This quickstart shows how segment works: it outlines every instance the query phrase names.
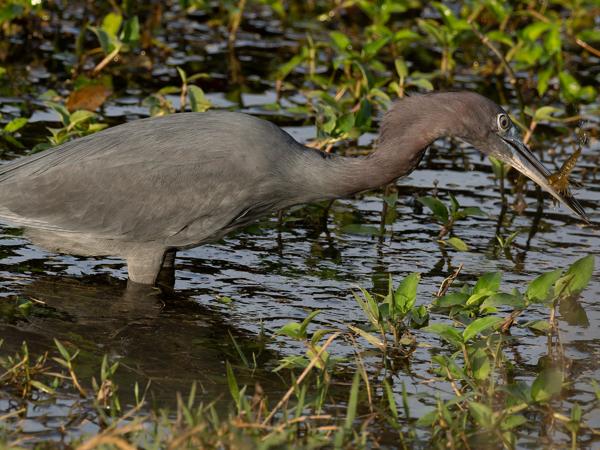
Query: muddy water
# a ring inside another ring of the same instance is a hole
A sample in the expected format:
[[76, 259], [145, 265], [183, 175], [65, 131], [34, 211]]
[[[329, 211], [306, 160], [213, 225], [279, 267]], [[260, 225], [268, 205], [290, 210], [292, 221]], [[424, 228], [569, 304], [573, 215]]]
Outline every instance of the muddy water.
[[[82, 380], [97, 376], [103, 354], [122, 364], [116, 379], [126, 400], [135, 380], [143, 385], [150, 380], [156, 403], [170, 405], [177, 391], [186, 391], [195, 380], [206, 399], [225, 392], [224, 360], [236, 361], [241, 383], [259, 382], [273, 399], [284, 387], [271, 370], [280, 358], [303, 351], [300, 346], [273, 335], [287, 320], [301, 320], [312, 310], [321, 309], [314, 326], [345, 328], [346, 324], [365, 323], [350, 291], [357, 285], [385, 292], [388, 273], [397, 280], [414, 271], [422, 273], [418, 302], [428, 304], [443, 278], [462, 263], [461, 281], [471, 281], [486, 271], [503, 271], [503, 290], [521, 289], [538, 274], [566, 265], [587, 254], [600, 254], [599, 227], [584, 226], [563, 209], [531, 192], [526, 197], [528, 206], [522, 215], [503, 208], [499, 191], [488, 164], [477, 151], [443, 139], [433, 146], [417, 171], [397, 182], [399, 197], [395, 210], [397, 217], [381, 239], [366, 232], [381, 225], [382, 193], [372, 192], [349, 199], [284, 212], [283, 217], [271, 216], [221, 242], [178, 253], [175, 292], [163, 294], [155, 290], [127, 290], [124, 262], [113, 258], [95, 259], [49, 253], [30, 244], [16, 229], [0, 229], [0, 336], [4, 341], [1, 352], [12, 353], [26, 340], [33, 354], [52, 347], [54, 337], [81, 348], [78, 365]], [[277, 96], [261, 71], [270, 47], [285, 48], [295, 37], [275, 34], [259, 44], [249, 36], [242, 35], [236, 52], [246, 75], [244, 88], [236, 92], [221, 90], [227, 69], [222, 66], [227, 48], [186, 35], [164, 66], [155, 66], [155, 78], [142, 88], [125, 90], [103, 105], [103, 116], [113, 124], [148, 115], [142, 99], [159, 86], [178, 83], [172, 67], [182, 64], [188, 72], [207, 71], [212, 75], [206, 89], [215, 107], [235, 109], [271, 118], [303, 143], [314, 137], [314, 128], [296, 115], [274, 113], [271, 106]], [[571, 363], [572, 388], [564, 405], [577, 400], [584, 409], [595, 399], [588, 381], [600, 379], [600, 280], [596, 276], [580, 299], [561, 306], [559, 318], [561, 343]], [[479, 206], [490, 216], [465, 219], [456, 224], [455, 233], [470, 245], [468, 253], [441, 248], [435, 239], [439, 228], [414, 200], [419, 195], [431, 195], [434, 185], [442, 196], [451, 191], [463, 206]], [[584, 186], [577, 194], [594, 224], [600, 223], [600, 182], [597, 172], [600, 142], [589, 138], [574, 177], [584, 177]], [[32, 405], [26, 431], [39, 438], [57, 435], [61, 419], [77, 410], [86, 411], [77, 399], [65, 395], [50, 403]], [[395, 387], [406, 385], [409, 394], [427, 392], [444, 394], [420, 382], [429, 375], [432, 348], [440, 344], [428, 334], [416, 332], [419, 345], [408, 367], [395, 372]], [[531, 382], [538, 362], [549, 353], [546, 339], [516, 328], [514, 335], [528, 335], [513, 350], [519, 378]], [[560, 166], [577, 138], [574, 134], [565, 140], [539, 137], [537, 148], [553, 148], [558, 155], [538, 154], [549, 168]], [[37, 109], [23, 139], [32, 144], [45, 138], [44, 126], [53, 125], [53, 114]], [[248, 356], [255, 352], [260, 369], [251, 373], [243, 369], [231, 340], [235, 339]], [[21, 97], [0, 98], [0, 111], [9, 117], [25, 107]], [[519, 230], [512, 252], [506, 254], [497, 247], [496, 234], [506, 235]], [[419, 396], [410, 396], [412, 412], [418, 417], [431, 403]], [[15, 306], [21, 299], [30, 299], [35, 304], [24, 317]], [[521, 317], [521, 322], [548, 317], [542, 307]], [[341, 341], [332, 348], [336, 355], [351, 355], [352, 349]], [[600, 412], [588, 414], [589, 425], [600, 428]], [[0, 395], [0, 412], [15, 407]], [[50, 82], [43, 71], [38, 71], [38, 83]], [[593, 119], [582, 125], [584, 131], [598, 125]], [[228, 305], [217, 301], [218, 295], [232, 298]], [[367, 357], [376, 374], [377, 357]], [[83, 431], [93, 431], [94, 426], [86, 422]], [[372, 136], [360, 140], [367, 148]], [[285, 102], [303, 101], [297, 96]], [[190, 57], [195, 51], [203, 57]], [[515, 199], [508, 193], [509, 204]]]

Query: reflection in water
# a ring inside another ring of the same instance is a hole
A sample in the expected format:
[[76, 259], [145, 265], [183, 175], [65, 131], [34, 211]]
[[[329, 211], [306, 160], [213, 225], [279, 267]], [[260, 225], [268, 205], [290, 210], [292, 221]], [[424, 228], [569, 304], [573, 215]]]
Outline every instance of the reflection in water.
[[[53, 337], [82, 350], [76, 361], [79, 375], [84, 382], [97, 375], [103, 355], [107, 354], [112, 362], [119, 361], [120, 365], [116, 380], [125, 390], [131, 388], [136, 381], [143, 385], [147, 380], [151, 382], [153, 394], [167, 404], [175, 400], [174, 391], [187, 392], [194, 380], [212, 400], [226, 389], [223, 377], [225, 360], [235, 365], [239, 358], [231, 342], [234, 338], [250, 357], [253, 351], [261, 366], [275, 355], [264, 350], [264, 344], [254, 336], [248, 337], [225, 322], [220, 314], [170, 290], [166, 291], [99, 276], [89, 276], [83, 278], [49, 277], [40, 278], [24, 288], [22, 295], [33, 300], [35, 305], [27, 316], [16, 323], [4, 320], [0, 321], [0, 335], [5, 341], [2, 348], [2, 353], [14, 353], [25, 340], [33, 354], [39, 354], [52, 346]], [[258, 371], [251, 380], [277, 391], [277, 387]], [[123, 400], [127, 401], [132, 392], [123, 392]], [[244, 383], [244, 370], [237, 371]]]

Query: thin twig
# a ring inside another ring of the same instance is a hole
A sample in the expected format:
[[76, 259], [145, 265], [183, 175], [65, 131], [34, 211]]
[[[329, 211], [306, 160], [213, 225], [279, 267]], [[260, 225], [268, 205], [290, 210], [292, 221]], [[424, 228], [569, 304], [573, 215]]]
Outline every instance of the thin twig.
[[597, 49], [591, 46], [584, 41], [579, 38], [575, 38], [575, 40], [576, 44], [580, 46], [589, 52], [598, 57], [600, 57], [600, 50]]
[[463, 267], [463, 264], [461, 263], [458, 268], [454, 271], [455, 272], [443, 280], [437, 293], [436, 292], [436, 297], [441, 297], [446, 294], [446, 293], [453, 282], [458, 276]]
[[103, 59], [92, 71], [92, 75], [96, 75], [106, 66], [116, 57], [120, 50], [119, 46], [118, 45], [115, 49], [106, 56]]

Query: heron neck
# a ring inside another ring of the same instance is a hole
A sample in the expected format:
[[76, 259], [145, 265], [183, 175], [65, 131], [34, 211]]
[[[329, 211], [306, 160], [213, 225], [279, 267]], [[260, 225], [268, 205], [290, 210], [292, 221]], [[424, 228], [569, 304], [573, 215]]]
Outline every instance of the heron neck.
[[420, 113], [406, 114], [406, 109], [397, 110], [394, 105], [383, 119], [379, 137], [376, 143], [374, 152], [365, 157], [348, 157], [331, 155], [326, 158], [319, 157], [317, 163], [318, 169], [312, 172], [311, 181], [311, 190], [318, 189], [323, 194], [322, 198], [337, 198], [376, 188], [389, 183], [411, 172], [416, 168], [428, 146], [437, 139], [448, 134], [448, 110], [442, 105], [431, 104]]

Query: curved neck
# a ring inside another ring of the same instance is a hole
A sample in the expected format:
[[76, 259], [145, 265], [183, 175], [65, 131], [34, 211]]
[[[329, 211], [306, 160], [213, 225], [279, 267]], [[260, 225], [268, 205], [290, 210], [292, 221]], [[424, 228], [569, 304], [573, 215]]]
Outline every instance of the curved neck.
[[418, 111], [411, 108], [412, 101], [410, 97], [395, 103], [383, 118], [374, 152], [366, 157], [346, 157], [334, 155], [324, 155], [311, 149], [302, 150], [304, 164], [299, 165], [307, 170], [298, 170], [298, 175], [303, 181], [303, 188], [309, 199], [302, 201], [343, 197], [359, 192], [379, 187], [411, 172], [415, 169], [428, 146], [437, 139], [449, 133], [449, 107], [445, 104], [428, 98], [425, 102], [420, 98]]

